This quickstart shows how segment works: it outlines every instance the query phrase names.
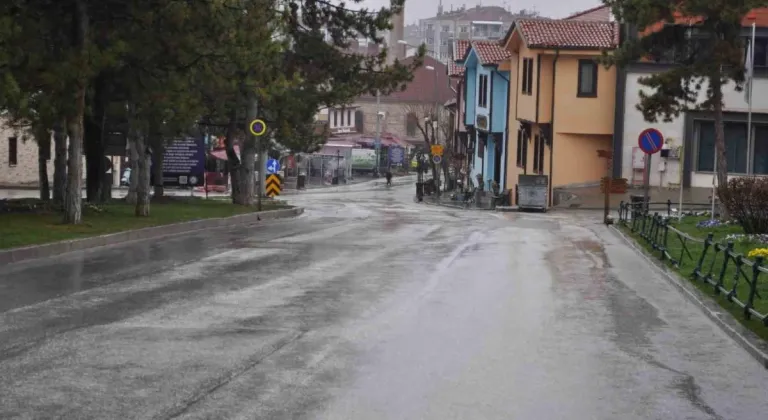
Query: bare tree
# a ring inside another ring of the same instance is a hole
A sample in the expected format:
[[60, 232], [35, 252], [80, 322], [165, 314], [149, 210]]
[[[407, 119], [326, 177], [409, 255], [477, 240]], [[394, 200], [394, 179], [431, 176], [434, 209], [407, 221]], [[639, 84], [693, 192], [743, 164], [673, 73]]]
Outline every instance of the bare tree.
[[[403, 112], [411, 119], [421, 134], [428, 148], [431, 149], [432, 145], [440, 144], [444, 146], [444, 158], [442, 166], [445, 168], [445, 154], [448, 149], [446, 141], [450, 141], [452, 137], [449, 132], [450, 128], [446, 129], [451, 117], [450, 113], [443, 107], [436, 108], [435, 103], [416, 103], [403, 105]], [[430, 164], [432, 169], [433, 179], [437, 180], [437, 168], [430, 158]], [[441, 121], [440, 127], [436, 127], [431, 122]], [[442, 134], [441, 138], [435, 137], [438, 129]], [[427, 154], [431, 154], [431, 151], [427, 149]]]

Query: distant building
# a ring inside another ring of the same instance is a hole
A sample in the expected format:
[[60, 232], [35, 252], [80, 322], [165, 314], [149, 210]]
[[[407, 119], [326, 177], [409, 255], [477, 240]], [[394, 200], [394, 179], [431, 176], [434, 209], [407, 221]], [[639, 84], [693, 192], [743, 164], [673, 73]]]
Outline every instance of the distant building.
[[440, 0], [436, 16], [419, 20], [419, 40], [416, 44], [426, 44], [430, 54], [444, 63], [451, 61], [454, 40], [470, 40], [475, 41], [503, 39], [511, 25], [517, 18], [529, 18], [538, 17], [537, 13], [524, 10], [513, 12], [501, 6], [482, 6], [478, 5], [473, 8], [462, 7], [455, 10], [444, 11]]

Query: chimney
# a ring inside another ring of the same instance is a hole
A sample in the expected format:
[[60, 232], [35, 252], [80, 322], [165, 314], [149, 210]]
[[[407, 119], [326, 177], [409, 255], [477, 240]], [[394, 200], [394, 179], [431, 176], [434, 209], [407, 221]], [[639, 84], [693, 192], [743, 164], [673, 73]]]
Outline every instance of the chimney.
[[399, 44], [398, 41], [405, 39], [404, 32], [404, 6], [403, 9], [399, 14], [393, 16], [391, 22], [393, 27], [390, 32], [388, 54], [388, 63], [393, 63], [395, 59], [401, 60], [405, 59], [407, 46]]
[[443, 10], [442, 0], [440, 0], [439, 2], [437, 14], [439, 16], [441, 16], [443, 13], [444, 8]]

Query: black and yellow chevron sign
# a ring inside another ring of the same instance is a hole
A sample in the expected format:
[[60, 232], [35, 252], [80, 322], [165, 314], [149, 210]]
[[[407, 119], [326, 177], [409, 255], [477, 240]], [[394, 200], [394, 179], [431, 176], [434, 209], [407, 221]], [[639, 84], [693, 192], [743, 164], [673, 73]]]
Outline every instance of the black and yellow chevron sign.
[[265, 184], [265, 191], [267, 196], [272, 197], [279, 195], [281, 191], [281, 182], [279, 176], [276, 174], [271, 174], [267, 176]]

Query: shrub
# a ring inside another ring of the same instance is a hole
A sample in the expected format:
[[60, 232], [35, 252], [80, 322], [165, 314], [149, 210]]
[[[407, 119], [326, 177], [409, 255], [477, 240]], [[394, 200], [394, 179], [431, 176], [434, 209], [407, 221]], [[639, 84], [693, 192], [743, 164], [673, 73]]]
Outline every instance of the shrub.
[[718, 188], [718, 196], [731, 218], [737, 220], [747, 234], [761, 234], [768, 233], [768, 178], [756, 177], [741, 177], [732, 179], [725, 185]]

